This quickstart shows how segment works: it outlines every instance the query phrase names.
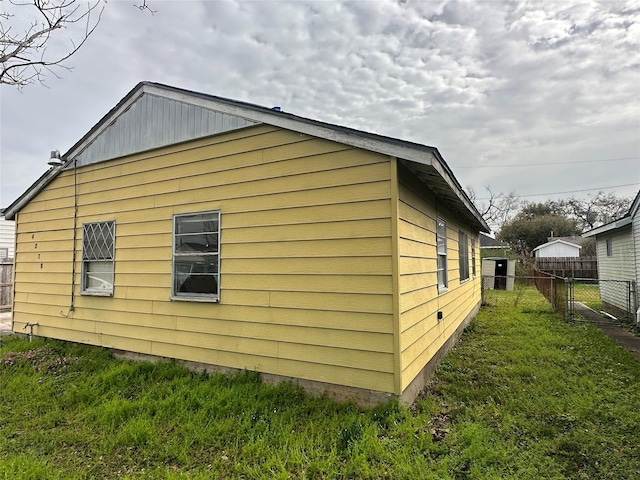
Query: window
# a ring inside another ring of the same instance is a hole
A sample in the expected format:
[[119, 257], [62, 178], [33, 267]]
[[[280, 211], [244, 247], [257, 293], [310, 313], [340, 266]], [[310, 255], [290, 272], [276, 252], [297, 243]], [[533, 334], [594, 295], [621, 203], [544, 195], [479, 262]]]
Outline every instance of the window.
[[448, 286], [447, 275], [447, 258], [446, 235], [446, 224], [444, 220], [438, 218], [437, 221], [436, 237], [437, 251], [437, 269], [438, 287], [439, 291], [445, 290]]
[[475, 237], [471, 239], [471, 257], [472, 274], [475, 279], [476, 276], [476, 248], [475, 250], [476, 243], [476, 239]]
[[459, 231], [458, 237], [459, 253], [459, 263], [460, 281], [469, 280], [469, 260], [468, 237], [463, 231]]
[[611, 238], [607, 238], [606, 241], [606, 255], [607, 257], [611, 257], [613, 256], [612, 247], [612, 240]]
[[114, 259], [115, 225], [114, 221], [83, 224], [82, 263], [82, 273], [81, 292], [85, 294], [109, 296], [113, 295], [114, 283]]
[[0, 259], [8, 258], [8, 248], [0, 248]]
[[220, 229], [220, 211], [181, 215], [174, 215], [172, 299], [215, 302], [219, 301]]

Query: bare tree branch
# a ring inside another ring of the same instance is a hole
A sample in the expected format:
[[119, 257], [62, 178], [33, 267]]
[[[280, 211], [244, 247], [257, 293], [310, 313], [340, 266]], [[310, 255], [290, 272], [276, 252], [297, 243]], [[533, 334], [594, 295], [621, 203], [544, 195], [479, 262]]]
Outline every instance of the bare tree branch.
[[471, 187], [467, 187], [467, 193], [470, 198], [487, 223], [494, 232], [500, 230], [504, 224], [516, 214], [522, 205], [522, 201], [514, 191], [507, 194], [493, 192], [490, 186], [485, 186], [488, 197], [480, 199], [476, 194]]
[[[46, 72], [59, 78], [58, 68], [72, 70], [64, 62], [77, 52], [84, 44], [97, 27], [101, 19], [107, 0], [71, 0], [0, 0], [0, 83], [21, 87], [37, 81], [43, 84]], [[147, 9], [152, 15], [157, 12], [149, 7], [148, 0], [144, 0], [142, 5], [134, 5], [142, 11]], [[67, 38], [63, 33], [66, 29]]]
[[[2, 4], [3, 10], [0, 14], [0, 83], [22, 87], [36, 81], [42, 83], [46, 72], [58, 76], [53, 67], [59, 67], [70, 70], [64, 63], [82, 47], [99, 23], [104, 7], [104, 0], [97, 0], [85, 4], [77, 0], [41, 0], [23, 1], [11, 0]], [[49, 45], [53, 39], [62, 40], [62, 31], [73, 28], [76, 24], [84, 26], [78, 33], [79, 41], [68, 38], [68, 45]], [[9, 24], [10, 20], [14, 25]]]
[[140, 5], [138, 5], [134, 4], [134, 6], [142, 11], [147, 10], [153, 15], [154, 14], [158, 12], [156, 11], [151, 9], [148, 5], [147, 0], [143, 0], [142, 4]]

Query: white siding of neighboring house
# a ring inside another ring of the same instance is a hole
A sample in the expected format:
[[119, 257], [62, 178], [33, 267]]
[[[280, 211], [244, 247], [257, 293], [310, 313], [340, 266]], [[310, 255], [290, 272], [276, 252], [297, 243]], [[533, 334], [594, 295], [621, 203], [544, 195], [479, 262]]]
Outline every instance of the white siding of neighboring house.
[[[635, 259], [635, 273], [636, 287], [640, 286], [640, 208], [636, 210], [636, 211], [632, 221], [633, 251]], [[637, 298], [637, 302], [640, 302], [640, 297], [636, 292]], [[637, 287], [636, 290], [637, 293]]]
[[8, 253], [8, 258], [13, 258], [14, 254], [15, 228], [15, 222], [6, 220], [5, 221], [4, 217], [0, 217], [0, 258], [4, 256], [5, 248]]
[[566, 243], [562, 242], [556, 242], [543, 246], [535, 251], [535, 256], [539, 258], [560, 257], [579, 257], [580, 248], [576, 245], [570, 245]]
[[[625, 310], [627, 309], [628, 299], [627, 284], [619, 281], [624, 280], [628, 281], [636, 280], [635, 268], [637, 259], [634, 250], [634, 243], [631, 225], [623, 228], [597, 236], [598, 273], [599, 273], [601, 297], [603, 301]], [[606, 242], [610, 237], [612, 244], [612, 255], [607, 257]]]

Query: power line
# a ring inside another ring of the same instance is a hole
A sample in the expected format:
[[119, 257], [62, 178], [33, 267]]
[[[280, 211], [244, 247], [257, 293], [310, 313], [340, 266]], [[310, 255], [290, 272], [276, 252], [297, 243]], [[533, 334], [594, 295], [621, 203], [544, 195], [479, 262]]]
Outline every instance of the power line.
[[[515, 195], [518, 197], [530, 197], [551, 195], [571, 193], [585, 192], [590, 191], [598, 191], [619, 188], [640, 185], [640, 183], [630, 183], [632, 184], [627, 184], [611, 186], [607, 187], [601, 187], [586, 189], [567, 191], [555, 192], [541, 193], [522, 195]], [[481, 197], [483, 198], [478, 198], [478, 200], [489, 200], [489, 197]]]
[[491, 168], [514, 167], [531, 167], [555, 165], [575, 164], [592, 163], [607, 162], [624, 161], [640, 159], [639, 155], [632, 157], [624, 157], [607, 159], [574, 161], [541, 163], [519, 164], [503, 164], [481, 165], [458, 165], [454, 166], [455, 169], [470, 168]]

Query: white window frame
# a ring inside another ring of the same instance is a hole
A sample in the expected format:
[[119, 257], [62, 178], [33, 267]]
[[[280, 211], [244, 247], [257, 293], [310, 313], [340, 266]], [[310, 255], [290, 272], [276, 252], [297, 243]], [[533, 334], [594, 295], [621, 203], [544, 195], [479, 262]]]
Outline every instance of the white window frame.
[[108, 221], [83, 223], [81, 293], [83, 295], [106, 296], [113, 296], [114, 290], [115, 266], [115, 220]]
[[[216, 303], [220, 301], [220, 252], [221, 214], [219, 209], [205, 212], [178, 214], [174, 215], [173, 220], [172, 249], [172, 273], [171, 300], [209, 302]], [[205, 245], [210, 251], [180, 251], [185, 247], [180, 239], [202, 236], [215, 236], [214, 243]], [[195, 288], [202, 287], [207, 287], [206, 282], [207, 277], [215, 279], [215, 292], [204, 292], [182, 291], [185, 283], [192, 280]], [[210, 230], [203, 226], [202, 230], [180, 232], [179, 224], [188, 223], [194, 225], [199, 221], [203, 223], [210, 222], [217, 224], [217, 228]], [[181, 272], [185, 267], [189, 267], [189, 272]], [[195, 257], [200, 257], [198, 261], [193, 261]]]
[[447, 242], [446, 229], [447, 231], [446, 222], [442, 219], [437, 217], [436, 224], [436, 238], [437, 260], [437, 270], [438, 292], [445, 292], [448, 288], [447, 256]]
[[607, 257], [611, 257], [613, 256], [612, 239], [611, 237], [607, 237], [605, 241], [606, 255]]
[[472, 274], [473, 278], [476, 278], [477, 274], [476, 265], [476, 237], [472, 237], [471, 240], [471, 266]]
[[469, 238], [467, 234], [461, 230], [459, 230], [458, 235], [459, 259], [459, 263], [460, 281], [461, 283], [466, 281], [470, 278], [469, 259]]

